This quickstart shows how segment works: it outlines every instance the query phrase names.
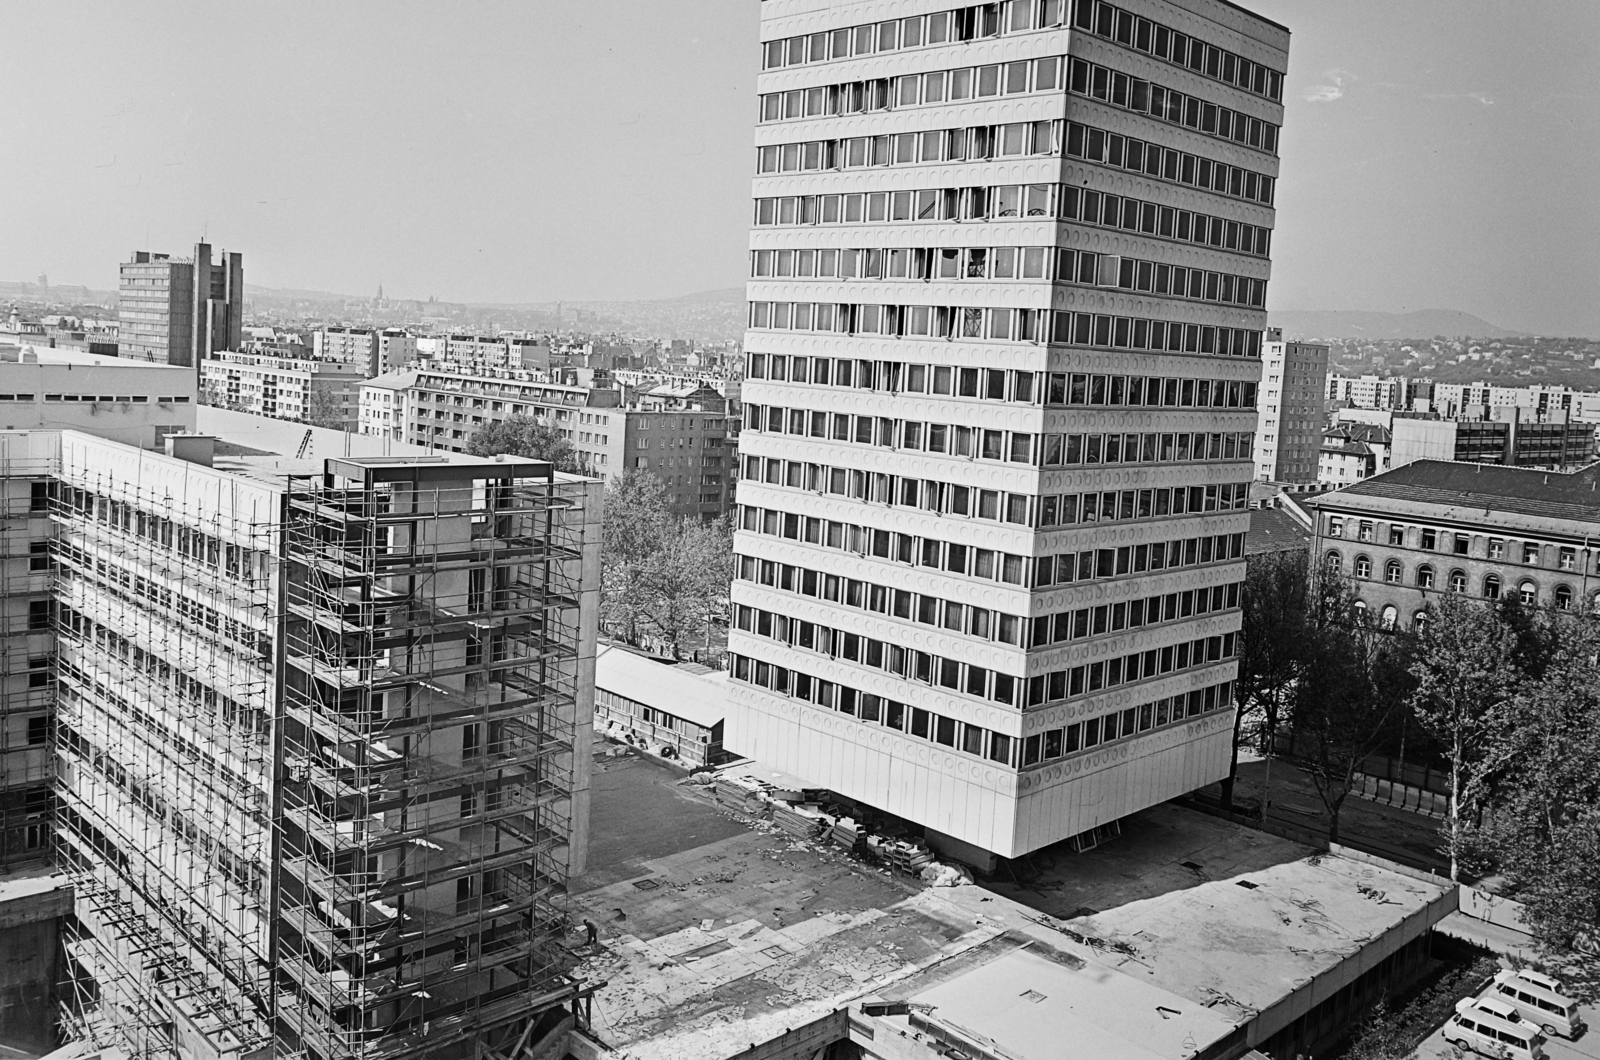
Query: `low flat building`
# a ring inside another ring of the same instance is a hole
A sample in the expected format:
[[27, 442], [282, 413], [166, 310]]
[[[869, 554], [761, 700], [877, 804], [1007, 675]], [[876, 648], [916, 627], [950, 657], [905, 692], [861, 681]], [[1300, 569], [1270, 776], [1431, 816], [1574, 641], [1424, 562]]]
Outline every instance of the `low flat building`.
[[648, 750], [692, 767], [716, 764], [722, 757], [722, 738], [727, 696], [727, 672], [696, 672], [684, 666], [657, 660], [615, 645], [600, 647], [596, 657], [595, 725], [597, 734], [640, 744]]
[[1512, 595], [1528, 606], [1563, 611], [1600, 606], [1600, 464], [1570, 474], [1482, 464], [1419, 460], [1307, 502], [1317, 512], [1312, 553], [1319, 563], [1352, 579], [1359, 606], [1383, 626], [1407, 625], [1425, 618], [1425, 607], [1440, 594], [1452, 591], [1491, 601]]
[[0, 430], [75, 429], [144, 449], [160, 448], [165, 435], [194, 431], [196, 422], [196, 383], [193, 369], [165, 363], [100, 356], [72, 349], [0, 344]]
[[1476, 408], [1472, 418], [1438, 420], [1411, 418], [1394, 419], [1392, 465], [1396, 467], [1421, 459], [1467, 462], [1564, 470], [1591, 464], [1597, 457], [1595, 424], [1574, 419], [1567, 411], [1559, 409], [1541, 414], [1516, 405], [1507, 404]]

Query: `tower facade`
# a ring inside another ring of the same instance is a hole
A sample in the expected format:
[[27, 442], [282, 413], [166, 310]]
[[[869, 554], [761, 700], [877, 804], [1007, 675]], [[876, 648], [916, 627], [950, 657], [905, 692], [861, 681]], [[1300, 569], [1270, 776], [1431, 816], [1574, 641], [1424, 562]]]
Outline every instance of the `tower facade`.
[[1088, 832], [1227, 774], [1247, 514], [1288, 30], [1222, 0], [1024, 1], [972, 5], [763, 2], [748, 323], [728, 748], [921, 826], [946, 847], [1013, 856]]
[[1324, 421], [1323, 393], [1330, 348], [1325, 345], [1282, 340], [1274, 329], [1263, 344], [1263, 368], [1259, 396], [1259, 423], [1255, 443], [1256, 478], [1266, 481], [1300, 485], [1314, 484], [1317, 480]]

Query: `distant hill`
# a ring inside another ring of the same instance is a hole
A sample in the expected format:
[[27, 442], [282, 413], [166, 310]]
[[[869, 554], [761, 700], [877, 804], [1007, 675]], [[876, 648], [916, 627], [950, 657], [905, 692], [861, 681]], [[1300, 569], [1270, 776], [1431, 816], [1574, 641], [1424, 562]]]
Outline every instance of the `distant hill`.
[[1454, 338], [1510, 338], [1527, 334], [1501, 328], [1471, 314], [1455, 310], [1430, 309], [1403, 313], [1392, 313], [1365, 311], [1276, 311], [1269, 314], [1269, 326], [1282, 328], [1286, 339], [1411, 339], [1444, 336]]
[[689, 302], [702, 303], [744, 303], [746, 299], [746, 290], [742, 287], [735, 287], [708, 291], [704, 291], [663, 300], [664, 301], [685, 303]]

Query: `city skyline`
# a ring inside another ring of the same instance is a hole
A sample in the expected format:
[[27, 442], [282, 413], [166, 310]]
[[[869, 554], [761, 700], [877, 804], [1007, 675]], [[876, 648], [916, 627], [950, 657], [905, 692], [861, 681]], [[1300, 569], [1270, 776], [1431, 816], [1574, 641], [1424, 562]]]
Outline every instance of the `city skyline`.
[[[425, 7], [296, 9], [270, 19], [245, 9], [194, 21], [173, 7], [142, 14], [148, 33], [108, 6], [20, 9], [11, 16], [18, 37], [71, 41], [71, 48], [17, 56], [17, 86], [0, 105], [0, 129], [35, 149], [0, 181], [13, 210], [0, 254], [0, 276], [110, 289], [129, 248], [180, 252], [200, 237], [248, 251], [262, 286], [372, 294], [381, 282], [391, 297], [503, 303], [667, 298], [739, 285], [746, 225], [749, 100], [757, 69], [746, 46], [758, 14], [697, 1], [665, 10], [647, 5], [543, 5], [536, 11], [482, 9], [446, 21]], [[1547, 334], [1600, 334], [1592, 277], [1600, 273], [1600, 216], [1583, 195], [1582, 176], [1600, 153], [1600, 133], [1578, 116], [1595, 89], [1581, 81], [1600, 36], [1600, 9], [1576, 3], [1542, 5], [1537, 21], [1500, 6], [1423, 3], [1392, 11], [1369, 3], [1328, 8], [1271, 0], [1258, 9], [1293, 30], [1297, 56], [1285, 78], [1285, 167], [1270, 310], [1450, 308], [1476, 314], [1508, 328]], [[192, 94], [178, 76], [194, 54], [226, 54], [243, 40], [270, 61], [242, 64], [217, 91]], [[130, 52], [128, 39], [158, 42]]]

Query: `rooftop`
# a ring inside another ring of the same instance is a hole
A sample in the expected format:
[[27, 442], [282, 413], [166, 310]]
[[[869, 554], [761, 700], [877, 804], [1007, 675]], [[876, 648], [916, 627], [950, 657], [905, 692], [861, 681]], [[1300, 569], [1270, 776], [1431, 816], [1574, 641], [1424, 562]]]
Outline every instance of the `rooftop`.
[[938, 887], [856, 860], [829, 841], [799, 837], [764, 820], [760, 801], [716, 802], [711, 789], [685, 783], [679, 772], [626, 751], [595, 754], [589, 872], [571, 886], [574, 921], [595, 923], [601, 943], [579, 949], [584, 979], [607, 983], [595, 995], [594, 1034], [634, 1060], [720, 1060], [866, 998], [911, 1001], [911, 1014], [881, 1018], [910, 1035], [946, 1028], [1017, 1060], [1056, 1060], [1067, 1053], [1134, 1060], [1192, 1053], [1227, 1035], [1319, 973], [1336, 967], [1364, 940], [1398, 924], [1449, 889], [1379, 867], [1335, 857], [1172, 804], [1160, 805], [1123, 821], [1123, 835], [1083, 854], [1048, 847], [980, 886]]
[[718, 672], [720, 676], [703, 676], [614, 645], [602, 645], [597, 653], [595, 680], [596, 687], [643, 703], [708, 729], [722, 721], [726, 713], [727, 677], [726, 671]]
[[1311, 533], [1309, 528], [1287, 512], [1277, 507], [1267, 507], [1251, 511], [1250, 525], [1245, 540], [1245, 556], [1273, 552], [1300, 550], [1309, 548]]
[[1518, 467], [1449, 461], [1417, 460], [1309, 502], [1320, 506], [1336, 504], [1341, 497], [1370, 497], [1469, 509], [1476, 513], [1501, 512], [1525, 516], [1600, 523], [1600, 464], [1565, 473]]

